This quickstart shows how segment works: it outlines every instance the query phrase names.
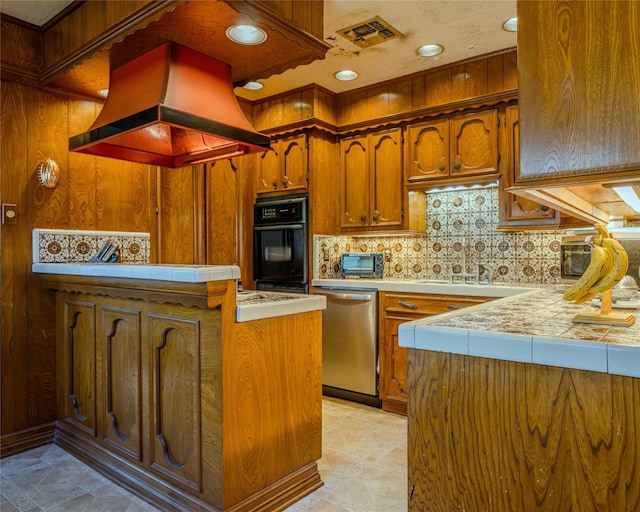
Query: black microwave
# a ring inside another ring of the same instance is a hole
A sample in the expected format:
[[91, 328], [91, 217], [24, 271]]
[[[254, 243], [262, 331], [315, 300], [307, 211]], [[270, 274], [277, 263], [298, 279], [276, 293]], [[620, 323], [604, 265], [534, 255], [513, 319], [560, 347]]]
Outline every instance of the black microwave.
[[343, 253], [341, 258], [342, 272], [342, 278], [349, 278], [358, 277], [363, 278], [382, 278], [384, 273], [384, 258], [382, 253]]

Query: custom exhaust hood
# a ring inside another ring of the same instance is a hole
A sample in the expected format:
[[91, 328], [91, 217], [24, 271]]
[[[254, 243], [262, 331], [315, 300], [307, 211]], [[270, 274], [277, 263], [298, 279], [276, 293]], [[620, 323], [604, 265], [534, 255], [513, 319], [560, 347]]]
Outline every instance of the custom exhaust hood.
[[230, 68], [227, 64], [173, 42], [167, 42], [110, 71], [109, 94], [100, 114], [87, 132], [69, 138], [70, 151], [172, 168], [180, 167], [264, 151], [269, 148], [271, 138], [254, 130], [244, 115], [233, 91]]

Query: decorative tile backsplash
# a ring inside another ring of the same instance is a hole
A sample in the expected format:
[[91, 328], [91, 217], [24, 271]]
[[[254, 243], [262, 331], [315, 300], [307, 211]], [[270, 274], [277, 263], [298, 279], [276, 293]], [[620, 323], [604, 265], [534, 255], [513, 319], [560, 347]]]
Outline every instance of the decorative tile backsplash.
[[342, 252], [379, 252], [385, 254], [385, 264], [384, 277], [389, 278], [432, 279], [448, 279], [451, 271], [473, 273], [480, 262], [492, 269], [494, 282], [526, 283], [558, 283], [560, 279], [560, 241], [564, 231], [541, 231], [502, 233], [496, 231], [498, 224], [498, 187], [486, 187], [460, 190], [428, 192], [426, 199], [426, 234], [351, 236], [330, 236], [316, 235], [314, 240], [316, 278], [339, 278], [341, 274], [340, 262]]
[[110, 241], [116, 245], [120, 254], [119, 263], [127, 263], [146, 264], [150, 262], [150, 233], [128, 232], [76, 230], [46, 229], [34, 229], [32, 234], [33, 263], [87, 262], [102, 246], [106, 241]]

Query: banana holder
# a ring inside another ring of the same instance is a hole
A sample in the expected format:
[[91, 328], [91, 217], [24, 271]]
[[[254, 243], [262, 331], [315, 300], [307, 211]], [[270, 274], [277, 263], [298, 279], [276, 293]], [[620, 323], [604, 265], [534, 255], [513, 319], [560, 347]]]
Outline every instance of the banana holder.
[[[635, 317], [632, 313], [616, 312], [612, 312], [612, 285], [607, 289], [601, 292], [602, 299], [600, 311], [587, 311], [575, 315], [572, 321], [575, 323], [585, 323], [618, 326], [631, 326], [635, 321]], [[618, 252], [617, 257], [623, 260], [623, 267], [618, 269], [618, 273], [624, 274], [627, 270], [628, 258], [621, 245], [618, 250], [623, 252]], [[604, 238], [611, 238], [604, 224], [596, 224], [595, 227], [600, 234], [600, 241]], [[608, 239], [609, 243], [617, 244], [618, 243]], [[617, 274], [615, 283], [619, 281]], [[593, 295], [585, 295], [589, 299]], [[597, 287], [597, 282], [595, 288], [600, 291]]]
[[572, 321], [575, 323], [586, 323], [617, 326], [629, 326], [633, 324], [636, 318], [633, 314], [620, 312], [612, 312], [612, 290], [610, 289], [602, 293], [601, 311], [587, 311], [575, 315]]

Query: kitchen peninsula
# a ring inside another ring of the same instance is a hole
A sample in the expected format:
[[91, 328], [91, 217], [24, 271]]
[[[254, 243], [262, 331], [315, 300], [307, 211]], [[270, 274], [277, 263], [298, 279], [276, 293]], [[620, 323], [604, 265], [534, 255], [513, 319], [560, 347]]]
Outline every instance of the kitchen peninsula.
[[141, 265], [73, 263], [33, 263], [33, 269], [46, 289], [55, 291], [56, 302], [58, 409], [55, 442], [105, 475], [163, 509], [189, 511], [226, 511], [281, 510], [322, 485], [316, 462], [321, 456], [321, 311], [324, 307], [324, 297], [279, 297], [277, 309], [268, 307], [268, 293], [260, 304], [237, 303], [237, 266]]
[[572, 323], [575, 314], [594, 307], [563, 302], [561, 289], [539, 289], [444, 315], [403, 324], [399, 333], [399, 345], [408, 348], [408, 478], [410, 511], [472, 510], [511, 511], [553, 510], [634, 511], [640, 508], [640, 327], [637, 321], [630, 328]]

